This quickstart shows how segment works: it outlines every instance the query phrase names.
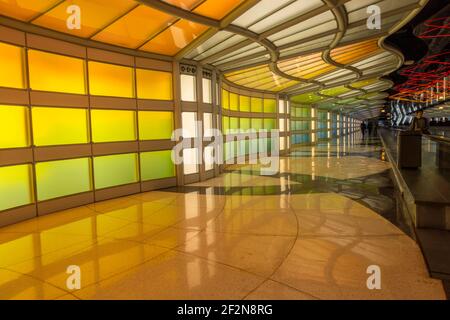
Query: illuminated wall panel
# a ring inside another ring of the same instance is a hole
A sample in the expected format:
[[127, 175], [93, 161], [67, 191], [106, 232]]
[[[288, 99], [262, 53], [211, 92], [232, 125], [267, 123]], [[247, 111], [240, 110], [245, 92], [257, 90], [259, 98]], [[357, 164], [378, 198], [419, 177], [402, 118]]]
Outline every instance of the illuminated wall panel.
[[139, 140], [166, 140], [170, 139], [174, 128], [173, 112], [155, 111], [138, 111], [139, 127]]
[[251, 123], [250, 118], [240, 118], [240, 128], [243, 130], [247, 130], [251, 128]]
[[209, 104], [213, 103], [212, 102], [212, 83], [211, 79], [202, 78], [202, 82], [203, 98], [203, 102]]
[[267, 113], [276, 113], [277, 109], [277, 104], [276, 100], [272, 99], [264, 99], [264, 112]]
[[252, 97], [251, 100], [251, 112], [263, 112], [263, 100], [260, 98]]
[[252, 128], [256, 130], [264, 129], [263, 128], [263, 119], [261, 119], [253, 118], [251, 121]]
[[29, 123], [29, 116], [27, 107], [17, 106], [12, 106], [0, 105], [0, 149], [7, 148], [17, 148], [26, 147], [30, 146]]
[[86, 109], [58, 108], [36, 107], [32, 107], [32, 114], [33, 132], [34, 144], [37, 146], [61, 145], [72, 144], [80, 144], [89, 142], [88, 115]]
[[214, 147], [212, 146], [206, 146], [204, 150], [205, 169], [205, 171], [208, 171], [214, 169], [214, 160], [215, 162], [214, 155]]
[[139, 178], [137, 167], [138, 158], [137, 154], [131, 153], [133, 154], [126, 154], [103, 156], [94, 158], [94, 177], [96, 189], [101, 189], [116, 186], [138, 182]]
[[92, 134], [92, 141], [95, 143], [121, 141], [131, 141], [136, 140], [136, 118], [135, 111], [115, 110], [91, 110]]
[[203, 116], [203, 124], [204, 136], [206, 137], [210, 137], [214, 135], [213, 128], [213, 114], [211, 113], [204, 113]]
[[264, 129], [271, 130], [276, 128], [276, 120], [274, 119], [264, 119]]
[[222, 130], [224, 133], [228, 133], [228, 132], [230, 128], [230, 122], [229, 117], [225, 116], [223, 116], [222, 119]]
[[198, 173], [198, 149], [196, 148], [191, 148], [189, 149], [184, 149], [183, 152], [183, 160], [184, 174], [186, 175]]
[[173, 100], [172, 74], [168, 72], [156, 71], [154, 70], [136, 69], [137, 95], [139, 99], [166, 100]]
[[230, 93], [229, 98], [230, 106], [230, 110], [234, 111], [238, 111], [239, 105], [239, 99], [238, 95], [234, 93]]
[[236, 132], [239, 127], [239, 118], [234, 117], [230, 117], [230, 128], [232, 132]]
[[30, 82], [30, 89], [35, 90], [57, 92], [79, 94], [86, 94], [85, 77], [85, 61], [81, 59], [50, 53], [34, 50], [28, 50]]
[[119, 97], [134, 98], [134, 68], [98, 62], [93, 61], [89, 61], [88, 65], [89, 73], [89, 86], [91, 95]]
[[33, 203], [32, 180], [32, 174], [31, 165], [26, 164], [24, 165], [0, 167], [0, 211]]
[[79, 193], [91, 191], [92, 189], [91, 176], [91, 160], [88, 158], [82, 158], [78, 159], [64, 160], [36, 163], [36, 175], [37, 193], [38, 201], [42, 201]]
[[197, 131], [196, 119], [197, 115], [195, 112], [183, 112], [182, 115], [182, 119], [183, 137], [186, 138], [194, 138], [198, 136]]
[[172, 150], [166, 150], [164, 151], [158, 151], [141, 153], [140, 156], [141, 173], [141, 177], [142, 181], [152, 180], [173, 177], [175, 176], [175, 167], [171, 157]]
[[223, 89], [222, 92], [222, 108], [225, 109], [229, 109], [230, 107], [230, 105], [229, 92]]
[[181, 88], [181, 100], [184, 101], [189, 102], [193, 102], [197, 101], [196, 90], [196, 77], [193, 75], [180, 74]]
[[243, 112], [250, 112], [251, 108], [250, 110], [251, 101], [250, 103], [250, 97], [246, 96], [240, 96], [240, 111]]
[[23, 66], [24, 64], [24, 52], [23, 48], [3, 43], [0, 43], [0, 87], [25, 88], [25, 74]]

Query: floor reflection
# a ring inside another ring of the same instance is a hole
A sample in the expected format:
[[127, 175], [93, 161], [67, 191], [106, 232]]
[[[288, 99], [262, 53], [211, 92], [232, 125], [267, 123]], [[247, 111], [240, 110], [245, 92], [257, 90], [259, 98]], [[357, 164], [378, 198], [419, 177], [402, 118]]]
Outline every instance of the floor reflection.
[[[385, 161], [379, 141], [373, 138], [362, 141], [358, 135], [349, 138], [320, 143], [315, 147], [296, 147], [290, 156], [280, 158], [280, 173], [273, 176], [261, 176], [258, 165], [231, 165], [221, 177], [184, 187], [145, 193], [98, 203], [41, 217], [0, 229], [0, 298], [5, 299], [351, 299], [445, 299], [442, 283], [429, 277], [420, 249], [408, 233], [407, 223], [398, 218], [393, 185], [389, 177], [389, 164]], [[379, 265], [382, 271], [382, 289], [374, 291], [366, 288], [367, 268], [371, 265]], [[78, 265], [82, 273], [80, 290], [71, 290], [66, 286], [69, 265]]]

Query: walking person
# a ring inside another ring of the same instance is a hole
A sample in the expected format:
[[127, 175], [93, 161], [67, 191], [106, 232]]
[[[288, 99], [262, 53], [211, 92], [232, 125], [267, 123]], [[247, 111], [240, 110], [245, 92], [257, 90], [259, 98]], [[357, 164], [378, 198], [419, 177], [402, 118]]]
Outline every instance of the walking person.
[[362, 138], [364, 139], [365, 137], [366, 129], [366, 125], [364, 121], [363, 121], [360, 126], [362, 134]]
[[368, 127], [368, 131], [369, 137], [372, 136], [373, 127], [373, 123], [370, 121], [369, 120]]
[[422, 134], [430, 134], [429, 130], [429, 126], [428, 119], [424, 117], [423, 118], [424, 111], [422, 110], [418, 110], [417, 112], [416, 110], [416, 115], [413, 120], [411, 124], [410, 129], [412, 131], [419, 132]]

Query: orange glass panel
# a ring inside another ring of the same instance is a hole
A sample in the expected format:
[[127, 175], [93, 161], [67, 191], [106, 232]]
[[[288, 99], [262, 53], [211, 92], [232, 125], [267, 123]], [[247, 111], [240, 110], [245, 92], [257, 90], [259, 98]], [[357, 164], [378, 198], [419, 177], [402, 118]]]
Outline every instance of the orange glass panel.
[[163, 29], [170, 23], [175, 20], [175, 18], [162, 12], [146, 6], [141, 5], [123, 17], [118, 20], [96, 35], [92, 39], [100, 41], [130, 48], [136, 48], [143, 44], [148, 39]]
[[173, 56], [175, 54], [208, 29], [208, 27], [203, 25], [184, 20], [180, 20], [171, 26], [148, 42], [143, 46], [140, 49], [151, 52]]
[[45, 11], [50, 8], [59, 1], [57, 0], [38, 0], [40, 1], [32, 0], [0, 0], [0, 10], [1, 14], [7, 16], [12, 17], [19, 20], [28, 21], [34, 17], [38, 14]]
[[[90, 0], [68, 0], [70, 1], [65, 1], [34, 21], [33, 23], [44, 27], [82, 37], [89, 37], [99, 30], [103, 28], [135, 6], [136, 6], [136, 2], [131, 0], [98, 0], [94, 1]], [[67, 19], [71, 15], [67, 13], [67, 8], [71, 5], [76, 5], [80, 7], [81, 11], [81, 28], [70, 30], [67, 26]]]
[[186, 10], [190, 10], [196, 6], [204, 0], [162, 0], [165, 2], [183, 9]]
[[223, 18], [240, 4], [243, 0], [231, 0], [221, 1], [211, 0], [207, 0], [200, 5], [192, 11], [198, 14], [219, 20]]
[[24, 51], [22, 47], [15, 46], [0, 42], [0, 87], [25, 88], [25, 79], [23, 62], [24, 60]]

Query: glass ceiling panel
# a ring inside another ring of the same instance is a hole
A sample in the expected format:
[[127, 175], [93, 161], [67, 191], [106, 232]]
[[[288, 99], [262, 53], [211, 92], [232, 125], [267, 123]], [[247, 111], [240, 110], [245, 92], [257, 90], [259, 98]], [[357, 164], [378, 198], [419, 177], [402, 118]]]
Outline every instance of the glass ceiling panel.
[[293, 55], [299, 55], [305, 52], [315, 50], [319, 50], [319, 49], [328, 47], [334, 37], [334, 33], [333, 35], [326, 36], [319, 39], [313, 40], [297, 45], [290, 47], [283, 48], [283, 46], [281, 46], [281, 50], [280, 50], [282, 58], [283, 57]]
[[141, 5], [130, 12], [110, 25], [105, 29], [97, 34], [91, 39], [130, 48], [137, 48], [152, 36], [159, 32], [172, 22], [175, 21], [175, 18], [162, 12], [146, 6]]
[[208, 29], [206, 26], [185, 20], [180, 20], [157, 35], [141, 47], [139, 48], [145, 51], [167, 55], [172, 56], [178, 53], [182, 49]]
[[195, 7], [197, 6], [205, 0], [162, 0], [165, 2], [183, 9], [186, 10], [191, 10]]
[[352, 83], [351, 84], [352, 87], [357, 88], [362, 88], [366, 86], [368, 86], [372, 84], [377, 82], [379, 80], [376, 78], [371, 79], [363, 80]]
[[38, 0], [40, 1], [32, 0], [0, 0], [0, 14], [11, 17], [20, 20], [25, 21], [29, 21], [34, 17], [42, 12], [44, 12], [59, 2], [58, 0]]
[[194, 52], [199, 53], [193, 59], [198, 60], [203, 59], [209, 56], [217, 53], [242, 41], [246, 40], [246, 38], [242, 36], [238, 35], [233, 35], [229, 32], [221, 31], [196, 48], [195, 47]]
[[319, 102], [328, 98], [326, 98], [319, 96], [316, 95], [312, 93], [307, 93], [303, 94], [295, 96], [292, 97], [291, 100], [297, 103], [306, 104], [311, 104]]
[[224, 1], [224, 0], [220, 1], [214, 0], [206, 0], [200, 5], [192, 11], [198, 14], [218, 20], [222, 19], [243, 2], [243, 0], [228, 0]]
[[257, 33], [261, 33], [282, 23], [300, 15], [307, 13], [323, 5], [323, 2], [320, 0], [310, 0], [306, 1], [295, 1], [281, 9], [277, 11], [271, 15], [257, 22], [249, 27], [250, 30]]
[[336, 30], [337, 25], [335, 21], [329, 21], [317, 26], [311, 27], [303, 31], [299, 31], [289, 36], [285, 37], [279, 39], [274, 41], [274, 44], [277, 46], [288, 45], [289, 43], [293, 43], [297, 41], [321, 34], [325, 32], [330, 31]]
[[247, 28], [256, 22], [261, 20], [272, 13], [277, 11], [284, 6], [293, 0], [280, 0], [276, 1], [270, 0], [262, 0], [259, 2], [243, 14], [235, 20], [234, 20], [232, 24], [245, 28]]
[[350, 89], [346, 88], [343, 86], [338, 86], [340, 87], [336, 87], [322, 90], [319, 92], [324, 95], [335, 96], [337, 96], [348, 92], [351, 91]]
[[219, 60], [212, 64], [217, 65], [232, 61], [255, 53], [262, 52], [266, 52], [265, 48], [256, 43], [254, 43], [234, 51], [233, 53], [226, 55]]
[[294, 36], [298, 33], [302, 32], [307, 31], [312, 28], [321, 27], [321, 29], [317, 29], [316, 34], [319, 34], [336, 28], [336, 22], [333, 15], [330, 11], [327, 11], [314, 17], [301, 22], [293, 26], [271, 35], [268, 39], [272, 41], [276, 41], [285, 38]]
[[[126, 0], [72, 0], [63, 2], [32, 22], [34, 24], [58, 31], [85, 38], [89, 37], [106, 26], [117, 18], [126, 13], [137, 5], [136, 1]], [[68, 15], [66, 11], [69, 5], [78, 5], [82, 11], [81, 29], [68, 30], [67, 26], [67, 19]]]

